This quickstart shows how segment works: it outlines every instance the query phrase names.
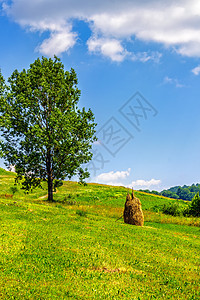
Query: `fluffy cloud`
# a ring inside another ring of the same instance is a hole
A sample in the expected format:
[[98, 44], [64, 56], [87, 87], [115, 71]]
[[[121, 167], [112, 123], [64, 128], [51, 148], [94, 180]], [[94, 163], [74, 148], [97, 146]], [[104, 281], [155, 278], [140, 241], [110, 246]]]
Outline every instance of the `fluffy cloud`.
[[129, 168], [128, 170], [124, 171], [115, 171], [117, 172], [112, 171], [107, 173], [103, 173], [99, 175], [95, 178], [95, 182], [105, 184], [116, 186], [126, 186], [127, 188], [142, 189], [148, 189], [153, 186], [158, 186], [161, 184], [161, 180], [152, 179], [148, 181], [149, 180], [146, 181], [141, 179], [139, 180], [133, 181], [129, 184], [124, 184], [123, 181], [128, 179], [128, 178], [130, 175], [131, 169]]
[[161, 184], [161, 180], [152, 179], [148, 181], [142, 180], [131, 181], [133, 182], [127, 186], [130, 188], [137, 188], [135, 189], [139, 188], [141, 189], [144, 188], [142, 189], [148, 188], [148, 189], [153, 186], [159, 186], [157, 185]]
[[55, 31], [52, 33], [51, 34], [50, 38], [44, 40], [40, 46], [35, 49], [38, 50], [38, 51], [48, 56], [59, 55], [62, 53], [67, 51], [75, 45], [76, 39], [76, 34], [73, 33], [68, 31], [67, 27], [66, 29], [61, 30], [59, 31]]
[[[113, 60], [119, 62], [127, 58], [135, 57], [128, 54], [130, 53], [122, 45], [122, 41], [124, 42], [133, 37], [139, 40], [158, 43], [170, 48], [182, 55], [200, 57], [200, 1], [194, 0], [168, 0], [164, 1], [146, 0], [142, 1], [136, 0], [122, 0], [105, 1], [89, 0], [85, 1], [79, 0], [37, 0], [33, 1], [21, 0], [3, 0], [3, 6], [4, 12], [22, 26], [31, 30], [50, 31], [50, 37], [38, 48], [41, 52], [51, 55], [54, 47], [58, 54], [66, 51], [76, 43], [76, 36], [71, 26], [71, 31], [68, 30], [68, 24], [73, 24], [74, 19], [82, 20], [88, 23], [92, 31], [92, 36], [88, 42], [89, 51], [96, 53], [100, 53]], [[139, 61], [145, 62], [149, 60], [148, 55]], [[48, 54], [47, 47], [51, 49]]]
[[200, 65], [196, 67], [191, 70], [195, 75], [199, 75], [200, 71]]
[[125, 50], [124, 49], [119, 41], [115, 39], [104, 39], [92, 38], [88, 40], [87, 44], [90, 52], [99, 53], [105, 56], [110, 58], [114, 61], [119, 62], [123, 61], [124, 59], [128, 54], [129, 53]]
[[97, 176], [95, 180], [96, 182], [100, 183], [104, 183], [112, 185], [124, 185], [118, 181], [121, 180], [122, 180], [127, 178], [130, 174], [131, 169], [130, 168], [126, 171], [115, 171], [117, 172], [112, 171], [107, 173], [103, 173]]

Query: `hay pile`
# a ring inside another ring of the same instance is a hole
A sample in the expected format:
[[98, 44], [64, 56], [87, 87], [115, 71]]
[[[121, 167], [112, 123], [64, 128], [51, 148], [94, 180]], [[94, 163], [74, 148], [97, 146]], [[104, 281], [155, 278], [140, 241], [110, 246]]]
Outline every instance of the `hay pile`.
[[141, 203], [139, 199], [134, 196], [133, 191], [131, 197], [130, 194], [127, 194], [125, 206], [123, 217], [124, 217], [124, 221], [125, 223], [139, 226], [143, 226], [144, 224], [144, 218], [141, 206]]

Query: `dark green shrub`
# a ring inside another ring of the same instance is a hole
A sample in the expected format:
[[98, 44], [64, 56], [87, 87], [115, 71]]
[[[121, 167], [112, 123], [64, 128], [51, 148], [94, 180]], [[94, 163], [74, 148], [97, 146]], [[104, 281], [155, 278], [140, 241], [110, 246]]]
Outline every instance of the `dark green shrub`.
[[183, 207], [181, 206], [177, 203], [167, 203], [169, 204], [164, 204], [161, 210], [164, 214], [166, 214], [174, 216], [179, 216], [183, 215], [183, 211], [184, 211]]
[[200, 200], [199, 191], [194, 197], [188, 207], [188, 209], [187, 214], [190, 215], [194, 216], [195, 217], [199, 217], [200, 215]]
[[10, 189], [14, 195], [18, 190], [19, 189], [15, 186], [11, 186]]
[[187, 206], [186, 206], [183, 212], [183, 214], [185, 217], [190, 216], [190, 205], [189, 205]]
[[[64, 197], [64, 201], [74, 201], [72, 199], [76, 198], [75, 197], [74, 195], [70, 194], [69, 194]], [[71, 200], [68, 200], [69, 199]]]
[[162, 206], [156, 205], [151, 209], [153, 212], [158, 212], [162, 211]]
[[86, 217], [87, 216], [87, 212], [82, 210], [78, 210], [77, 209], [76, 214], [82, 217]]

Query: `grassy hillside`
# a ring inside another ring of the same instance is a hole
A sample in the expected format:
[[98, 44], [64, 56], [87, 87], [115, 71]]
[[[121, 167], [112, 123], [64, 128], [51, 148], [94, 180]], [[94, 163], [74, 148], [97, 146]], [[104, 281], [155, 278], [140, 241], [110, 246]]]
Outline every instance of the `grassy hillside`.
[[[85, 187], [73, 182], [65, 182], [55, 195], [56, 203], [50, 204], [46, 202], [47, 196], [45, 190], [37, 190], [27, 196], [21, 190], [14, 188], [14, 174], [8, 173], [0, 176], [0, 298], [5, 299], [132, 299], [200, 299], [200, 274], [199, 270], [200, 254], [200, 219], [168, 216], [159, 212], [159, 205], [176, 200], [135, 192], [136, 196], [140, 198], [145, 216], [145, 227], [138, 227], [124, 224], [122, 219], [117, 220], [122, 214], [127, 191], [124, 187], [113, 187], [94, 184], [90, 184]], [[186, 204], [181, 200], [182, 205]]]
[[0, 176], [9, 175], [10, 177], [11, 173], [11, 172], [4, 170], [6, 169], [0, 168]]

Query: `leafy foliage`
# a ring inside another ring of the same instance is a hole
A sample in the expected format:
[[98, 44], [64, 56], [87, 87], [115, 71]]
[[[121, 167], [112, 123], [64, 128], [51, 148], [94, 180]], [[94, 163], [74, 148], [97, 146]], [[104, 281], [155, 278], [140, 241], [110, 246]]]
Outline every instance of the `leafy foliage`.
[[171, 191], [167, 190], [165, 192], [164, 190], [161, 194], [163, 195], [162, 196], [176, 199], [179, 199], [179, 196], [175, 193]]
[[184, 207], [177, 203], [167, 203], [169, 204], [164, 204], [162, 207], [161, 211], [166, 214], [174, 216], [179, 216], [183, 215]]
[[200, 215], [200, 198], [199, 193], [197, 193], [191, 202], [184, 206], [177, 202], [169, 203], [164, 204], [161, 208], [161, 211], [165, 214], [171, 215], [174, 216], [179, 216], [183, 215], [184, 216], [188, 216], [199, 217]]
[[192, 201], [189, 206], [188, 210], [188, 214], [193, 216], [196, 217], [200, 217], [200, 200], [199, 191], [194, 197]]
[[0, 73], [0, 128], [4, 140], [0, 142], [0, 153], [6, 161], [7, 165], [14, 165], [17, 175], [17, 181], [22, 179], [22, 188], [28, 191], [33, 188], [40, 186], [42, 181], [48, 181], [48, 188], [49, 200], [53, 200], [53, 189], [61, 185], [61, 181], [66, 177], [70, 178], [76, 174], [79, 178], [80, 182], [84, 182], [85, 178], [89, 177], [89, 173], [87, 169], [83, 169], [81, 165], [88, 162], [92, 157], [91, 146], [95, 138], [95, 129], [94, 117], [92, 111], [78, 108], [78, 103], [80, 95], [80, 91], [77, 86], [78, 80], [74, 70], [64, 71], [64, 67], [59, 58], [49, 59], [43, 57], [40, 61], [39, 57], [28, 69], [20, 72], [16, 69], [8, 80], [9, 85], [5, 85], [5, 81]]

